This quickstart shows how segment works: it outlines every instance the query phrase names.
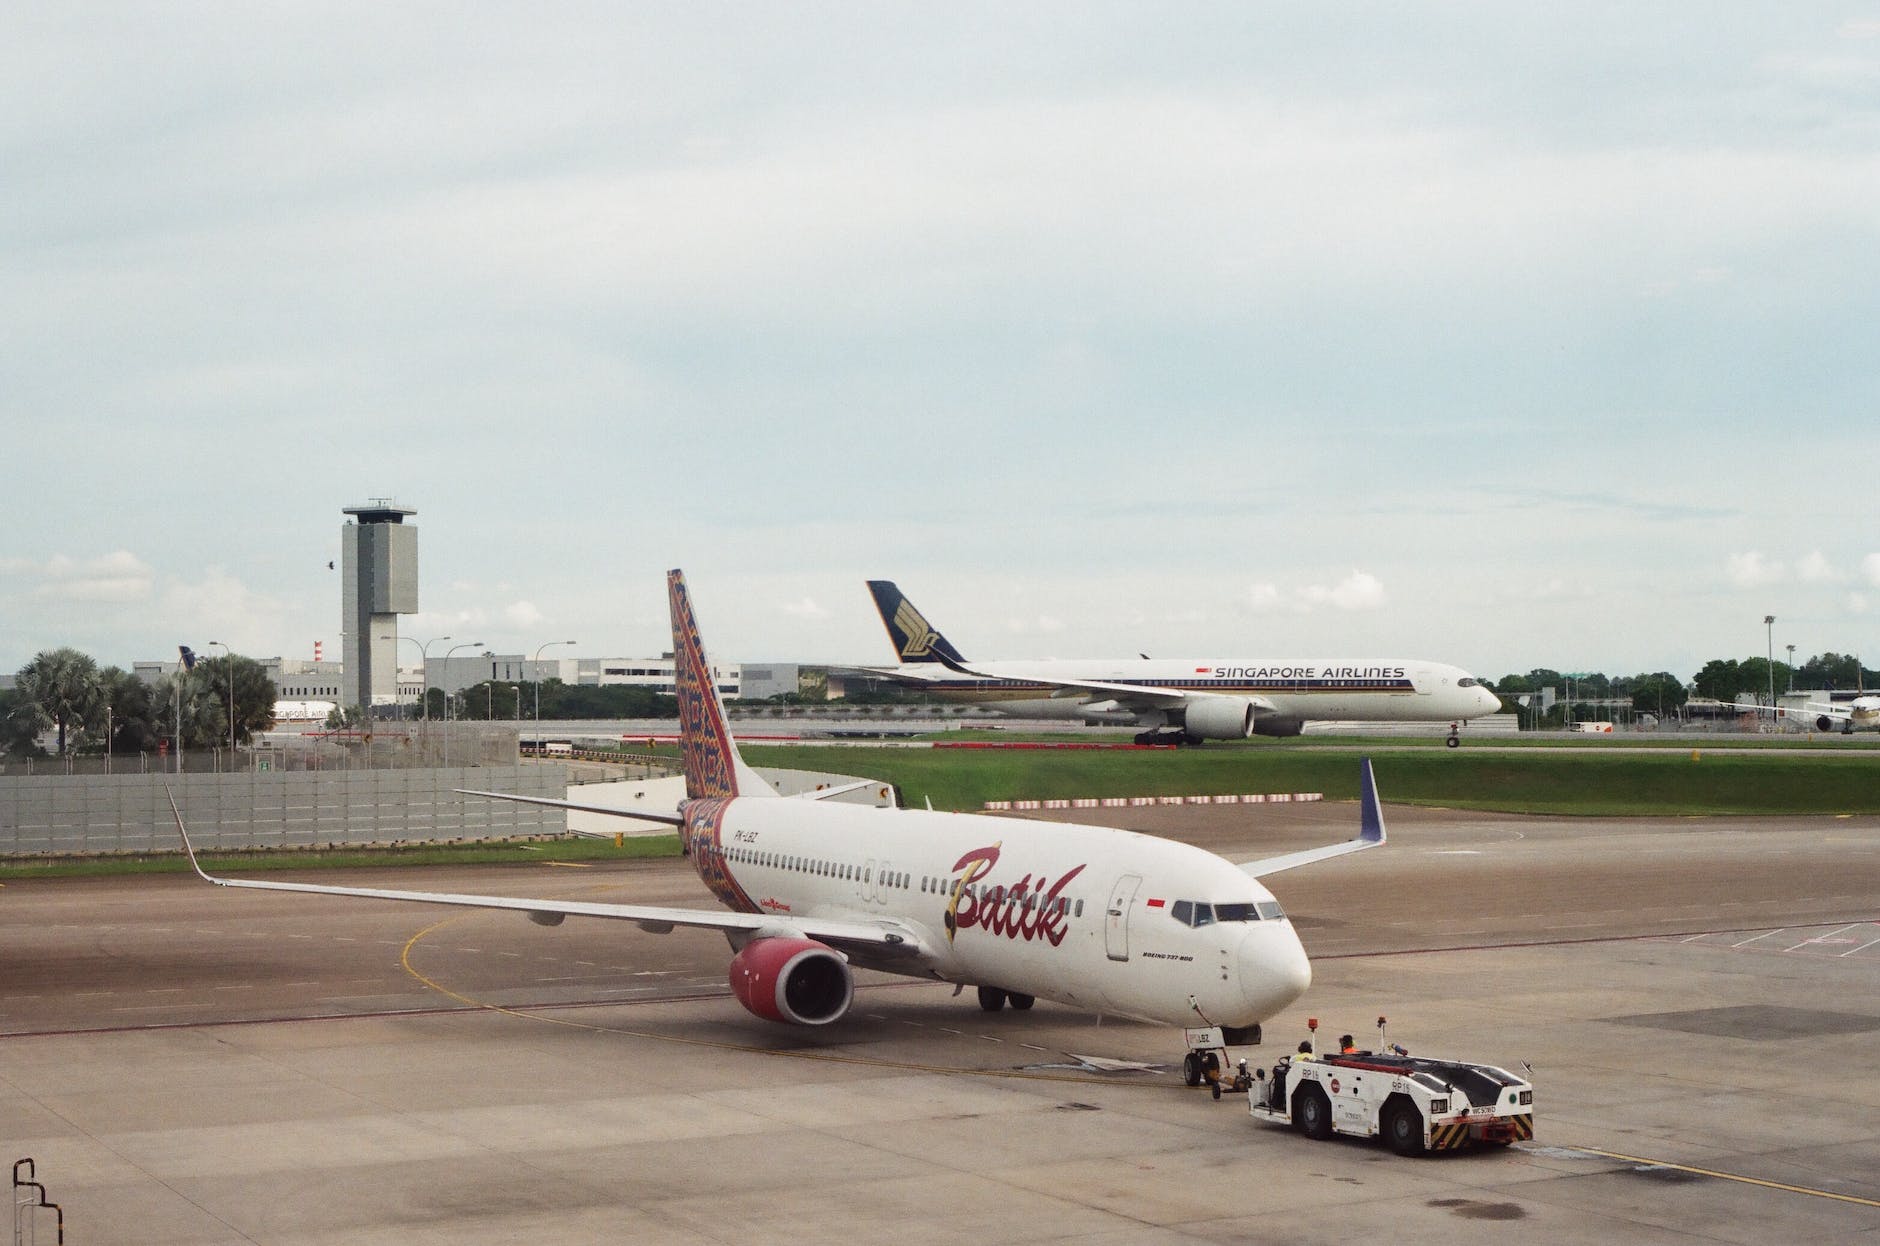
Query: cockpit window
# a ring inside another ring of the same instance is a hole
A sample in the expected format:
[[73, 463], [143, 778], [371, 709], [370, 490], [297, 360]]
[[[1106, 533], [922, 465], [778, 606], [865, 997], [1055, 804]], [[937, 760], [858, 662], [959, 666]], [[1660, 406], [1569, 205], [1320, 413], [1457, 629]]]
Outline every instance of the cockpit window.
[[1278, 901], [1270, 900], [1244, 903], [1238, 902], [1209, 903], [1182, 900], [1171, 903], [1169, 911], [1172, 917], [1182, 924], [1199, 928], [1219, 922], [1240, 922], [1284, 919], [1284, 913]]
[[1481, 686], [1485, 686], [1482, 681], [1472, 676], [1465, 675], [1457, 680], [1457, 686], [1461, 688], [1469, 688]]

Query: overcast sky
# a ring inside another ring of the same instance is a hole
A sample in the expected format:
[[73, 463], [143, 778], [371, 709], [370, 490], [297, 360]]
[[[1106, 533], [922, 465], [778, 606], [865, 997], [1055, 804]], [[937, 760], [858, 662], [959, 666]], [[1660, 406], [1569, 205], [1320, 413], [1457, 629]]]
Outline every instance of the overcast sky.
[[894, 578], [968, 657], [1395, 655], [1451, 660], [1490, 678], [1536, 666], [1629, 673], [1762, 653], [1771, 612], [1776, 651], [1880, 653], [1880, 4], [971, 4], [24, 4], [0, 14], [0, 453], [8, 502], [0, 554], [0, 671], [60, 644], [120, 665], [219, 639], [252, 656], [339, 656], [341, 508], [386, 496], [419, 512], [422, 611], [401, 629], [519, 653], [568, 638], [587, 656], [644, 656], [669, 648], [662, 570], [687, 569], [710, 651], [722, 660], [887, 661], [864, 579]]

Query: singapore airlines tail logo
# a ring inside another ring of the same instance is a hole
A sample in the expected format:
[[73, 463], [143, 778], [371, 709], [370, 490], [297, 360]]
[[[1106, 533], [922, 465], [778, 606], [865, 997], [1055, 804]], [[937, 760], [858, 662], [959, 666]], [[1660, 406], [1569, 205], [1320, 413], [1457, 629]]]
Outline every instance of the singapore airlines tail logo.
[[929, 656], [939, 636], [910, 602], [903, 598], [894, 615], [894, 625], [902, 636], [901, 653], [902, 658], [920, 658]]

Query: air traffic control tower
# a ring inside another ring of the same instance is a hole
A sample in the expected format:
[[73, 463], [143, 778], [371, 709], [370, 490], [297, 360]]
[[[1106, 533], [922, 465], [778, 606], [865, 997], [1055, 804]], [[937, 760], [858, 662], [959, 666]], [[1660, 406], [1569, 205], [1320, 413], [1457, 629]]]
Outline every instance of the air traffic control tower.
[[397, 702], [398, 615], [418, 611], [417, 528], [405, 521], [417, 511], [392, 505], [389, 499], [375, 499], [371, 505], [343, 508], [350, 519], [342, 528], [342, 568], [343, 696], [345, 705], [376, 706]]

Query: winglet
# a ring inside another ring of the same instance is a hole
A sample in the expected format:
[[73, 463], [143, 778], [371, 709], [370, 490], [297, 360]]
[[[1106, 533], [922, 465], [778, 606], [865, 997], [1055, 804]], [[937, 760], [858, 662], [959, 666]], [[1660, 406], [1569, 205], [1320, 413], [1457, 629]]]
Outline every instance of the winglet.
[[1386, 842], [1386, 832], [1370, 758], [1362, 758], [1361, 762], [1360, 833], [1352, 839], [1330, 845], [1239, 864], [1237, 868], [1256, 878], [1358, 851], [1379, 846]]
[[171, 788], [165, 783], [165, 792], [189, 862], [195, 873], [205, 881], [216, 883], [221, 882], [204, 871], [200, 865], [189, 837]]
[[1361, 827], [1358, 839], [1368, 846], [1386, 843], [1386, 831], [1375, 781], [1371, 759], [1367, 757], [1361, 759]]

